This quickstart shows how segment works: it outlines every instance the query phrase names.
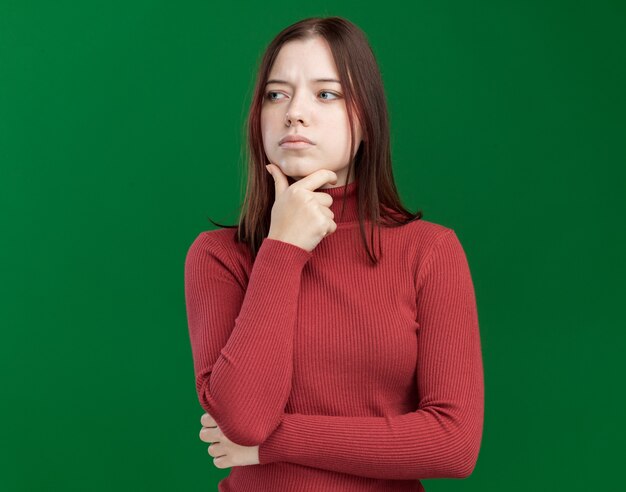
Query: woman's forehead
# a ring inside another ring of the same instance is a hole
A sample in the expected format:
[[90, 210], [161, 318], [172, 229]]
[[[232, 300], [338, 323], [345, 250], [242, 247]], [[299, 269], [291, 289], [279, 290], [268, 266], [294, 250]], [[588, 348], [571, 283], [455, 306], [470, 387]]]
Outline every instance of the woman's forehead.
[[291, 41], [282, 46], [270, 70], [270, 79], [276, 79], [286, 81], [290, 81], [289, 79], [297, 77], [303, 77], [308, 81], [314, 82], [318, 80], [327, 81], [324, 79], [339, 79], [332, 53], [326, 42], [315, 38], [316, 39], [299, 40]]

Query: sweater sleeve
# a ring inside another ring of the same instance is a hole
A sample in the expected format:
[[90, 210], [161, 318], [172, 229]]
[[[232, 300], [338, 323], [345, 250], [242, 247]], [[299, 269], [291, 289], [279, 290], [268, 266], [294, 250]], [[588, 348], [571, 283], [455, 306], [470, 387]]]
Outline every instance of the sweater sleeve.
[[282, 461], [339, 472], [381, 479], [465, 478], [471, 474], [476, 464], [482, 437], [484, 404], [483, 368], [475, 293], [466, 256], [454, 230], [446, 229], [437, 239], [416, 276], [418, 330], [417, 335], [418, 353], [416, 375], [419, 404], [415, 411], [395, 416], [367, 417], [285, 414], [280, 425], [259, 448], [260, 465]]
[[258, 251], [246, 287], [236, 276], [229, 253], [223, 245], [205, 232], [200, 234], [189, 248], [185, 261], [185, 298], [197, 393], [202, 408], [214, 418], [224, 435], [236, 444], [247, 446], [257, 445], [265, 440], [280, 423], [291, 390], [293, 338], [302, 269], [312, 254], [304, 249], [282, 241], [265, 238]]

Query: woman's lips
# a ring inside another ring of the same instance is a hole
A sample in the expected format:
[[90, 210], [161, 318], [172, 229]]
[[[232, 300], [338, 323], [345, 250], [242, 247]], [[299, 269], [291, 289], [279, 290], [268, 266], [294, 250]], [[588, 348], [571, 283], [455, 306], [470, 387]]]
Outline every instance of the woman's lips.
[[312, 145], [315, 145], [304, 141], [287, 141], [281, 144], [280, 143], [280, 147], [286, 149], [291, 149], [295, 150], [299, 149], [303, 149], [314, 146]]

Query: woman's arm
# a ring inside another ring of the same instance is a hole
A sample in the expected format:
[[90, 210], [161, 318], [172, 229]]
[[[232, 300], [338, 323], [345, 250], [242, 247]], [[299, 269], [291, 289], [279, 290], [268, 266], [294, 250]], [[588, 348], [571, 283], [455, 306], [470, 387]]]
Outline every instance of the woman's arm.
[[265, 441], [280, 423], [291, 388], [294, 327], [302, 269], [312, 254], [304, 249], [282, 241], [265, 238], [261, 244], [246, 286], [242, 286], [227, 250], [208, 233], [202, 232], [189, 248], [185, 261], [185, 297], [197, 392], [201, 405], [215, 420], [225, 436], [235, 443], [244, 446], [253, 446]]
[[471, 474], [476, 464], [482, 437], [484, 406], [484, 388], [482, 354], [474, 289], [466, 256], [454, 231], [449, 229], [439, 237], [419, 271], [416, 278], [418, 334], [417, 385], [419, 397], [418, 409], [411, 413], [387, 417], [361, 417], [285, 414], [280, 425], [259, 448], [260, 464], [283, 461], [334, 471], [381, 479], [464, 478]]

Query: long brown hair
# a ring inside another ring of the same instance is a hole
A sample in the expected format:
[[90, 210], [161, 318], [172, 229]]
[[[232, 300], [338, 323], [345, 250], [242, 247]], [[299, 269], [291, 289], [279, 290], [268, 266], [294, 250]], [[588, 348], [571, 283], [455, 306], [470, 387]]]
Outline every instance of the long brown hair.
[[347, 175], [351, 176], [353, 167], [355, 178], [358, 182], [357, 191], [358, 213], [362, 240], [368, 256], [374, 264], [378, 264], [378, 257], [374, 256], [366, 240], [364, 220], [370, 220], [370, 246], [374, 240], [374, 226], [398, 227], [415, 220], [419, 220], [423, 215], [421, 210], [414, 214], [403, 207], [393, 178], [388, 113], [381, 75], [374, 54], [362, 30], [346, 19], [339, 17], [315, 17], [302, 20], [284, 29], [271, 42], [265, 51], [259, 67], [247, 122], [247, 151], [246, 160], [248, 169], [246, 193], [237, 225], [223, 225], [210, 220], [216, 226], [226, 228], [237, 228], [234, 241], [248, 243], [254, 260], [264, 238], [268, 236], [271, 219], [271, 211], [274, 201], [275, 187], [273, 179], [264, 167], [268, 163], [263, 144], [261, 128], [261, 110], [264, 99], [266, 82], [273, 64], [282, 46], [289, 41], [307, 39], [319, 35], [327, 41], [338, 69], [346, 103], [351, 134], [351, 157], [354, 153], [353, 117], [357, 118], [362, 128], [363, 139], [357, 152], [350, 160]]

